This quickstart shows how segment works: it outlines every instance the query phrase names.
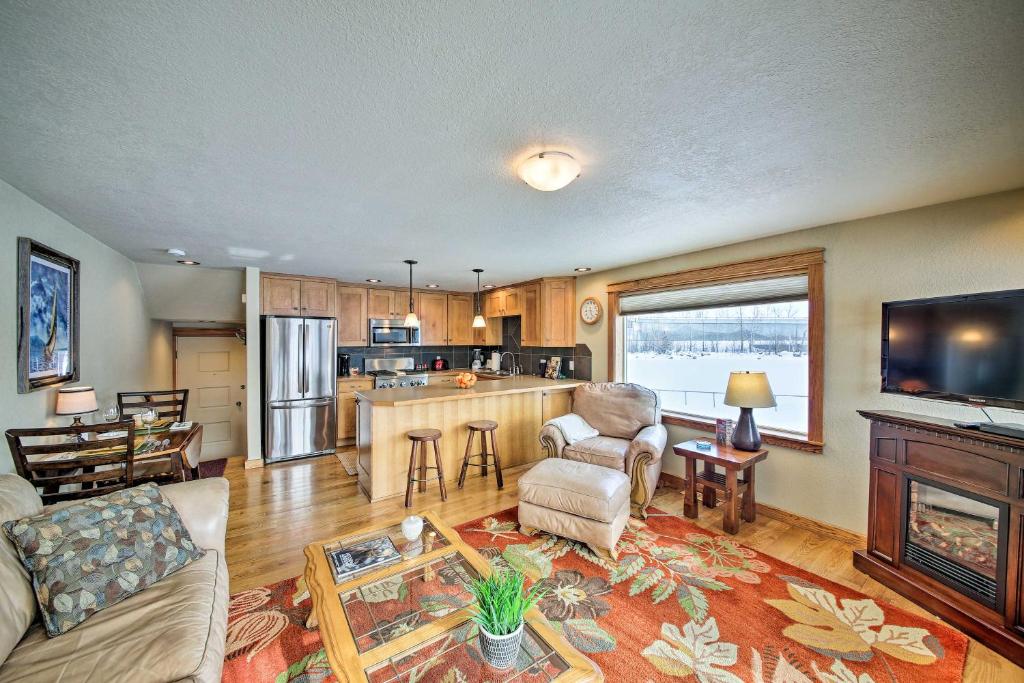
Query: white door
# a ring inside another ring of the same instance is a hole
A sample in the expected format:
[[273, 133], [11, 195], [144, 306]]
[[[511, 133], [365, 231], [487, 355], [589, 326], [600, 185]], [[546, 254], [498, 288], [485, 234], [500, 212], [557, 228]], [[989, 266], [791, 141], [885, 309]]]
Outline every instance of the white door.
[[201, 461], [245, 454], [246, 414], [246, 355], [244, 345], [235, 337], [176, 337], [176, 388], [189, 390], [187, 419], [203, 424], [203, 433]]

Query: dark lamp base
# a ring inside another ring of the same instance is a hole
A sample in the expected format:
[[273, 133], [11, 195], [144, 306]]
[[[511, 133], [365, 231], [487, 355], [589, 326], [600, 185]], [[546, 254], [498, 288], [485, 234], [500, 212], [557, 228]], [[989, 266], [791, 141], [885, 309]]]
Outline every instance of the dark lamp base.
[[761, 439], [752, 415], [752, 409], [741, 407], [739, 418], [734, 428], [731, 441], [734, 448], [745, 451], [755, 451], [760, 450], [762, 443]]

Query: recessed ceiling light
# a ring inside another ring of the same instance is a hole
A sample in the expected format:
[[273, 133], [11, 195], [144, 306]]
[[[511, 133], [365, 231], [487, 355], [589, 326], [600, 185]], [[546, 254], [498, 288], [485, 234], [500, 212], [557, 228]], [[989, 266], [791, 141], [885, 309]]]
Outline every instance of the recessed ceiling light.
[[200, 262], [193, 260], [178, 260], [177, 263], [184, 265], [194, 266], [196, 265], [200, 265]]
[[555, 191], [568, 185], [580, 175], [580, 164], [571, 156], [563, 152], [551, 151], [545, 151], [530, 157], [521, 164], [518, 170], [518, 174], [522, 180], [535, 189], [543, 191]]
[[179, 248], [173, 248], [166, 250], [168, 255], [180, 258], [186, 256], [186, 252]]
[[592, 268], [590, 267], [576, 267], [578, 268], [574, 268], [575, 272], [588, 272], [592, 270]]
[[441, 286], [438, 284], [428, 284], [427, 283], [426, 288], [435, 289], [439, 288]]
[[379, 279], [373, 278], [370, 278], [366, 279], [366, 282], [371, 283], [379, 283], [382, 281]]
[[486, 284], [482, 286], [482, 289], [492, 289], [496, 286], [492, 284]]

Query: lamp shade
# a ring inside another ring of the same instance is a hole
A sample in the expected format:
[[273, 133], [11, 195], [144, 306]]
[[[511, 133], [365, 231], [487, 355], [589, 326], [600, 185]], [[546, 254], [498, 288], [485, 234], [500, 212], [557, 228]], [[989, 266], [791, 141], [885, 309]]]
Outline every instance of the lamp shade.
[[58, 390], [56, 406], [56, 415], [79, 415], [96, 411], [98, 408], [95, 390], [91, 387], [84, 386], [80, 387], [64, 388]]
[[472, 328], [486, 328], [486, 322], [483, 316], [478, 313], [474, 318], [472, 324]]
[[417, 316], [414, 312], [410, 311], [405, 317], [403, 325], [406, 327], [418, 328], [421, 325]]
[[777, 405], [776, 401], [765, 372], [731, 372], [724, 400], [725, 405], [746, 408], [762, 408], [773, 407]]

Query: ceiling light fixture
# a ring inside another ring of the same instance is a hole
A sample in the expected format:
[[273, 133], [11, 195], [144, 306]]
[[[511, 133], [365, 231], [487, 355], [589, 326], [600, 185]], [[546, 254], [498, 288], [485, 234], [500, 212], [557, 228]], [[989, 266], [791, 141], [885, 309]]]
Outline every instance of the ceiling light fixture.
[[438, 284], [428, 284], [427, 283], [426, 288], [432, 289], [436, 289], [440, 287], [440, 285]]
[[579, 177], [581, 168], [579, 162], [569, 155], [562, 152], [546, 151], [530, 157], [521, 164], [518, 170], [519, 177], [530, 186], [541, 191], [553, 191], [563, 188]]
[[486, 284], [481, 288], [486, 289], [492, 289], [496, 286], [492, 284]]
[[193, 260], [179, 260], [176, 262], [183, 265], [194, 266], [200, 265], [200, 262]]
[[477, 276], [477, 287], [475, 303], [475, 315], [472, 324], [472, 328], [486, 328], [486, 322], [481, 312], [480, 291], [480, 275], [484, 270], [479, 268], [474, 268], [473, 271]]
[[366, 282], [371, 283], [379, 283], [382, 281], [379, 279], [373, 278], [370, 278], [366, 279]]
[[409, 265], [409, 300], [408, 313], [404, 320], [404, 327], [419, 327], [420, 323], [418, 318], [414, 310], [413, 279], [412, 270], [413, 272], [413, 265], [418, 264], [415, 260], [408, 259], [403, 261]]
[[592, 268], [590, 267], [576, 267], [578, 268], [574, 268], [575, 272], [588, 272], [592, 270]]

